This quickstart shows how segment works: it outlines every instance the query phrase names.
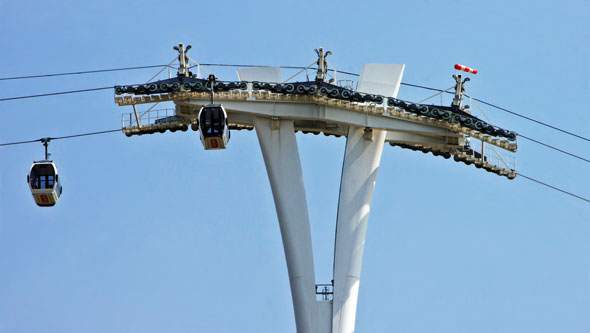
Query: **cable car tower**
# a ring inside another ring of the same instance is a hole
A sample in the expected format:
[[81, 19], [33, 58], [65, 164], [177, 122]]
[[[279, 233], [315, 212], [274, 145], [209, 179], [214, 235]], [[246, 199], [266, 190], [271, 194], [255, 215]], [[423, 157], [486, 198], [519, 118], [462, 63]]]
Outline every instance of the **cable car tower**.
[[[115, 102], [120, 106], [132, 106], [133, 112], [123, 115], [123, 132], [128, 136], [189, 129], [200, 130], [200, 137], [206, 139], [210, 129], [217, 128], [216, 139], [223, 131], [229, 139], [229, 130], [255, 129], [265, 163], [273, 195], [284, 247], [297, 329], [300, 333], [349, 333], [354, 331], [364, 245], [373, 192], [384, 144], [420, 151], [467, 164], [512, 179], [517, 175], [515, 169], [495, 148], [513, 152], [517, 150], [516, 133], [501, 128], [475, 117], [463, 103], [464, 80], [459, 75], [455, 76], [455, 98], [450, 106], [416, 103], [397, 98], [405, 66], [389, 64], [363, 64], [356, 89], [328, 79], [329, 70], [326, 59], [331, 53], [318, 48], [317, 73], [315, 80], [285, 82], [278, 67], [239, 68], [237, 81], [221, 81], [214, 78], [204, 79], [189, 72], [187, 49], [180, 43], [175, 49], [179, 52], [179, 69], [176, 77], [137, 85], [115, 86]], [[315, 279], [311, 235], [305, 189], [295, 132], [346, 136], [346, 141], [337, 215], [334, 256], [333, 279], [330, 284], [318, 284]], [[171, 100], [175, 105], [174, 112], [153, 110], [153, 104]], [[152, 104], [151, 108], [138, 114], [136, 105]], [[481, 140], [481, 151], [471, 146], [472, 140]], [[204, 140], [205, 149], [226, 147], [208, 145]], [[213, 93], [218, 104], [212, 102]]]

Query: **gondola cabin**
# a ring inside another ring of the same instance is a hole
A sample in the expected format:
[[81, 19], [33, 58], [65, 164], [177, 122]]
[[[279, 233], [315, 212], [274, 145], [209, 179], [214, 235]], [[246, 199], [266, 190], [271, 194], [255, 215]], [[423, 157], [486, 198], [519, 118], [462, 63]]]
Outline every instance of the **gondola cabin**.
[[27, 181], [36, 204], [43, 207], [54, 206], [57, 202], [62, 192], [62, 187], [59, 181], [58, 172], [55, 164], [51, 161], [43, 160], [45, 161], [40, 161], [34, 162], [27, 177]]
[[200, 135], [201, 140], [206, 150], [217, 149], [225, 149], [230, 137], [230, 133], [228, 126], [227, 113], [221, 104], [207, 104], [202, 107], [198, 115]]

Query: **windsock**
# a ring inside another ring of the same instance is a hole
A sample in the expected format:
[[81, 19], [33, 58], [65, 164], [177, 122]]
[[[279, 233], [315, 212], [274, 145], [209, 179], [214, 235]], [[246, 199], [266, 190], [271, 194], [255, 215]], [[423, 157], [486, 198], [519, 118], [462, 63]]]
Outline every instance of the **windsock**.
[[454, 68], [458, 70], [459, 70], [470, 73], [475, 74], [477, 74], [478, 71], [475, 69], [469, 68], [469, 67], [458, 64], [455, 64]]

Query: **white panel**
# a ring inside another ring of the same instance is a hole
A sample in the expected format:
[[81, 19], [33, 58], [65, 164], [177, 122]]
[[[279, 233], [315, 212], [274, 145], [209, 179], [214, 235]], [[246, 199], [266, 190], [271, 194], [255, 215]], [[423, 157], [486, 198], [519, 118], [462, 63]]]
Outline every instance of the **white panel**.
[[271, 82], [278, 83], [282, 82], [282, 77], [281, 72], [279, 67], [254, 67], [250, 68], [241, 68], [237, 70], [239, 81], [250, 81]]
[[357, 91], [366, 93], [375, 94], [391, 97], [397, 96], [405, 65], [401, 64], [363, 64], [357, 87]]

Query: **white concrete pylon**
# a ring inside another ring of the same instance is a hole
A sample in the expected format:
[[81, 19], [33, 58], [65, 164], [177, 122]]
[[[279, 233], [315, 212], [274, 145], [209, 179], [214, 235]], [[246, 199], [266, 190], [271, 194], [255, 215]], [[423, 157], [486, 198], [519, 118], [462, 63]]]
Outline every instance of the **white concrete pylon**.
[[349, 333], [354, 332], [362, 259], [371, 201], [386, 134], [384, 130], [372, 130], [372, 133], [366, 133], [364, 128], [351, 127], [348, 134], [342, 176], [338, 209], [334, 263], [334, 287], [332, 333]]
[[[334, 273], [332, 333], [353, 333], [355, 328], [360, 278], [365, 239], [369, 216], [371, 202], [383, 148], [387, 131], [350, 126], [347, 139], [341, 181], [336, 230], [336, 235], [334, 259]], [[358, 90], [362, 92], [381, 94], [386, 96], [397, 97], [405, 65], [364, 64], [362, 69], [358, 84]]]
[[297, 332], [302, 333], [319, 333], [314, 327], [318, 324], [318, 308], [315, 297], [315, 278], [311, 237], [306, 197], [301, 166], [294, 129], [293, 120], [273, 120], [266, 118], [253, 117], [254, 123], [264, 159], [272, 191], [281, 232], [286, 260], [294, 308]]
[[[333, 301], [316, 301], [315, 288], [315, 278], [309, 217], [302, 172], [296, 140], [293, 119], [276, 119], [277, 105], [272, 105], [274, 115], [271, 119], [264, 117], [252, 117], [262, 151], [274, 198], [286, 259], [298, 333], [350, 333], [354, 332], [362, 260], [370, 206], [387, 130], [349, 125], [343, 167], [338, 210], [334, 264]], [[404, 65], [364, 65], [359, 82], [359, 90], [363, 89], [365, 93], [377, 93], [373, 90], [382, 90], [386, 95], [397, 96]]]

